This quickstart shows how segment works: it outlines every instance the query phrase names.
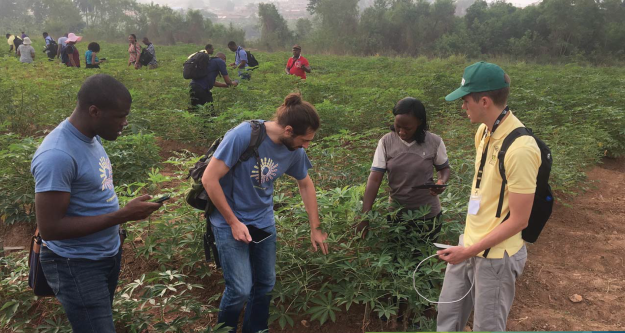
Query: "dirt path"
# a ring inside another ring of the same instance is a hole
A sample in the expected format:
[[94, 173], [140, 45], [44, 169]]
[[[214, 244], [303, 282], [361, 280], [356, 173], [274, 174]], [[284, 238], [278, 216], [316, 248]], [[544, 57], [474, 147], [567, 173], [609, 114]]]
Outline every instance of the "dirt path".
[[[542, 235], [535, 245], [529, 246], [529, 257], [523, 276], [517, 283], [517, 295], [508, 322], [508, 329], [512, 331], [547, 331], [622, 330], [625, 326], [625, 262], [625, 159], [605, 160], [603, 165], [597, 166], [588, 173], [588, 180], [593, 182], [592, 189], [569, 200], [566, 206], [560, 201]], [[569, 299], [575, 295], [582, 296], [582, 301], [575, 303]]]

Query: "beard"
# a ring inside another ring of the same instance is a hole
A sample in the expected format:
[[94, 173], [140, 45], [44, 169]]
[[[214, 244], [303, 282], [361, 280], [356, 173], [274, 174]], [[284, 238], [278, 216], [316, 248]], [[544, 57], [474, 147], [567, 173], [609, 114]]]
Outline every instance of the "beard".
[[291, 135], [291, 137], [282, 137], [280, 138], [280, 142], [286, 146], [289, 151], [294, 151], [302, 147], [296, 147], [294, 143], [294, 139]]

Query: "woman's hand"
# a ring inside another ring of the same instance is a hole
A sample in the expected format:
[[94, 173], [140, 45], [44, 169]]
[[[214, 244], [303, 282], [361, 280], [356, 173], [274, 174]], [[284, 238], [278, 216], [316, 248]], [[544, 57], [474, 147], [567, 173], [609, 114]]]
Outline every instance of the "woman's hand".
[[[443, 193], [445, 189], [445, 187], [440, 187], [442, 188], [435, 188], [437, 189], [432, 188], [430, 189], [430, 193], [432, 196], [436, 196], [439, 195]], [[438, 185], [444, 185], [445, 183], [444, 181], [440, 180], [439, 180], [435, 183]]]

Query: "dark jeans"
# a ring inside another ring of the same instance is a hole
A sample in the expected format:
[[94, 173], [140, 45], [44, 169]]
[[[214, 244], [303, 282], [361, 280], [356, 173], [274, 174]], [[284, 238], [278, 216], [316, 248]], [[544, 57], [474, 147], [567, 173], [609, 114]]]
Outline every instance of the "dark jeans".
[[56, 254], [46, 247], [42, 245], [40, 259], [45, 276], [56, 297], [62, 305], [74, 332], [115, 333], [115, 328], [112, 315], [112, 309], [114, 294], [117, 284], [120, 271], [122, 250], [112, 257], [99, 260], [77, 259], [64, 258]]
[[213, 99], [211, 91], [204, 89], [197, 84], [191, 82], [190, 87], [190, 91], [191, 103], [193, 107], [200, 105], [203, 105], [207, 103], [212, 103]]
[[213, 227], [212, 228], [215, 237], [225, 282], [225, 289], [219, 308], [218, 322], [234, 328], [230, 332], [236, 332], [239, 315], [245, 305], [245, 312], [242, 329], [242, 333], [254, 333], [268, 329], [269, 307], [271, 299], [270, 293], [273, 289], [276, 278], [275, 274], [276, 254], [276, 230], [274, 226], [262, 229], [274, 235], [258, 244], [252, 242], [248, 244], [234, 240], [230, 227]]

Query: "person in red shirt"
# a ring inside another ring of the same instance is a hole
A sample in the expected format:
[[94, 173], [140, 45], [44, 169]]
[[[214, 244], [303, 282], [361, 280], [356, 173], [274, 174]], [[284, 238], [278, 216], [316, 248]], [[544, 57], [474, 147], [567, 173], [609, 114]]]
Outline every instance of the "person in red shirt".
[[292, 47], [293, 56], [288, 61], [285, 70], [286, 73], [292, 75], [296, 75], [302, 78], [302, 79], [306, 79], [306, 73], [311, 73], [311, 68], [307, 59], [301, 56], [301, 48], [298, 44]]

